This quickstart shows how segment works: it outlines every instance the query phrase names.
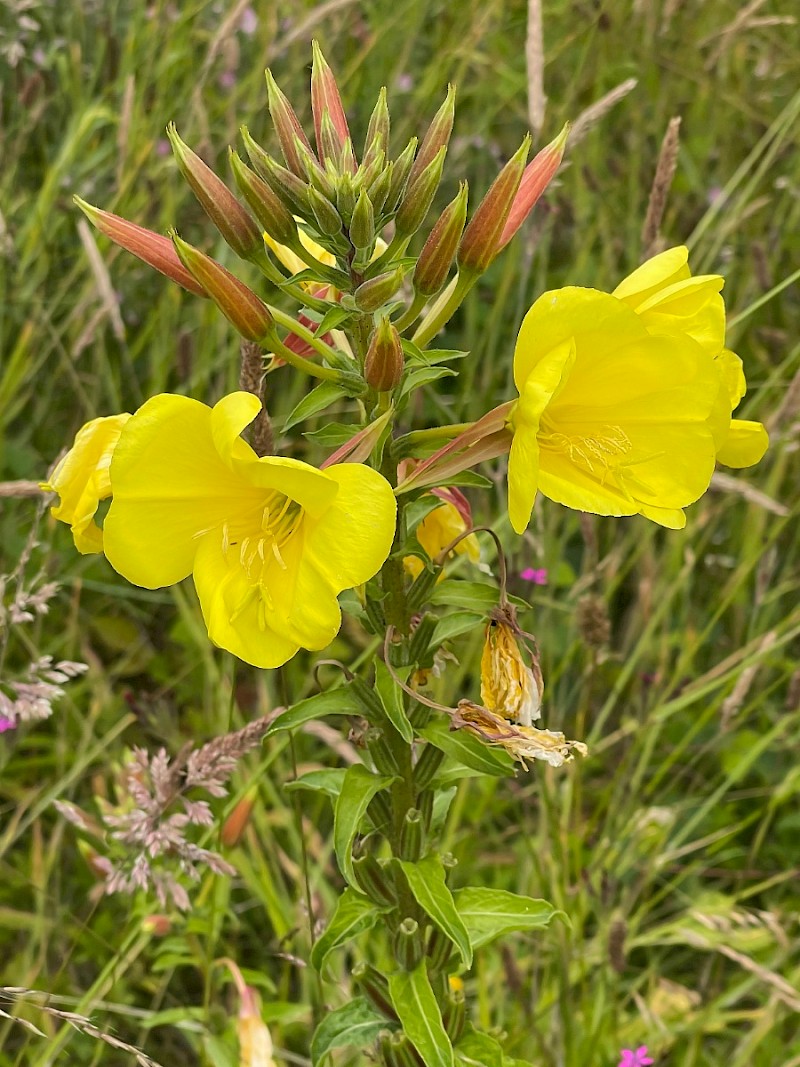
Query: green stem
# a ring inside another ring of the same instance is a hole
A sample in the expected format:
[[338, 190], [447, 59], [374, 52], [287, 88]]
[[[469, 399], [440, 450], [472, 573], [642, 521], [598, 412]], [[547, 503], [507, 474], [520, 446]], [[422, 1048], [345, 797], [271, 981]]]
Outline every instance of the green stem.
[[265, 251], [261, 250], [250, 257], [250, 261], [259, 268], [264, 276], [276, 286], [299, 303], [324, 315], [331, 305], [326, 301], [314, 296], [301, 286], [285, 276], [269, 257]]
[[471, 272], [457, 274], [425, 317], [412, 338], [413, 343], [424, 349], [430, 341], [443, 327], [450, 319], [481, 275]]
[[268, 308], [276, 323], [289, 331], [309, 345], [322, 357], [332, 362], [340, 362], [340, 354], [291, 315], [269, 304]]
[[409, 432], [398, 439], [398, 445], [402, 446], [405, 452], [410, 447], [420, 444], [435, 443], [440, 440], [450, 440], [469, 429], [474, 423], [466, 422], [437, 427], [433, 427]]
[[309, 375], [325, 380], [340, 383], [344, 381], [344, 377], [340, 371], [327, 367], [298, 355], [290, 350], [278, 337], [277, 333], [274, 329], [271, 333], [267, 334], [262, 343], [276, 355], [287, 363]]

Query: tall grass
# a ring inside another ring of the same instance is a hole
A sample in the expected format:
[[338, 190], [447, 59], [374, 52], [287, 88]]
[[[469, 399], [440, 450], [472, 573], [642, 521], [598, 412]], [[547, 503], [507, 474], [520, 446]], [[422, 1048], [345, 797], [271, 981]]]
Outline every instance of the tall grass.
[[[738, 1067], [800, 1064], [798, 912], [799, 576], [800, 302], [791, 278], [800, 258], [798, 41], [790, 3], [553, 2], [544, 7], [545, 140], [629, 77], [638, 85], [584, 133], [545, 206], [451, 324], [446, 343], [469, 350], [458, 386], [426, 414], [462, 421], [509, 395], [510, 359], [518, 321], [538, 292], [568, 283], [610, 288], [641, 259], [641, 233], [659, 147], [671, 117], [682, 117], [680, 156], [661, 231], [669, 243], [689, 242], [695, 270], [725, 273], [731, 345], [743, 356], [751, 389], [738, 414], [768, 421], [773, 444], [763, 464], [722, 484], [691, 510], [686, 532], [665, 534], [640, 520], [585, 519], [545, 502], [513, 555], [512, 568], [547, 567], [548, 586], [513, 585], [533, 603], [523, 622], [541, 642], [550, 725], [589, 742], [591, 757], [568, 772], [538, 769], [511, 782], [464, 781], [454, 798], [445, 832], [463, 878], [548, 898], [567, 913], [571, 924], [480, 952], [470, 982], [481, 1025], [505, 1030], [510, 1052], [545, 1067], [616, 1064], [620, 1047], [647, 1043], [658, 1063]], [[219, 314], [98, 239], [78, 228], [72, 193], [162, 232], [175, 223], [183, 235], [225, 260], [163, 147], [167, 120], [222, 173], [242, 121], [258, 139], [269, 137], [262, 68], [268, 63], [305, 118], [310, 37], [318, 35], [339, 74], [357, 137], [363, 133], [378, 87], [388, 85], [398, 146], [433, 113], [450, 80], [459, 85], [459, 111], [442, 197], [452, 195], [461, 176], [480, 194], [527, 129], [526, 5], [502, 0], [252, 4], [256, 19], [241, 23], [242, 3], [8, 3], [0, 14], [0, 48], [18, 42], [16, 64], [0, 61], [3, 125], [0, 182], [0, 480], [40, 478], [83, 420], [136, 407], [147, 394], [175, 389], [209, 401], [235, 385], [235, 337]], [[153, 902], [96, 897], [93, 873], [52, 801], [112, 800], [126, 748], [202, 742], [314, 687], [303, 659], [265, 677], [210, 649], [189, 590], [150, 593], [121, 584], [101, 559], [75, 557], [67, 534], [45, 523], [40, 552], [63, 589], [53, 611], [7, 650], [7, 667], [39, 653], [85, 660], [91, 667], [47, 724], [0, 737], [0, 982], [50, 993], [52, 1005], [82, 1013], [165, 1064], [236, 1065], [233, 998], [216, 959], [232, 956], [260, 989], [281, 1059], [305, 1064], [311, 1020], [347, 989], [345, 967], [321, 987], [306, 968], [310, 932], [330, 914], [331, 828], [323, 802], [283, 790], [297, 768], [323, 759], [318, 730], [272, 741], [241, 769], [220, 818], [252, 787], [258, 799], [240, 846], [227, 853], [240, 874], [230, 882], [210, 876], [197, 890], [189, 918], [173, 915], [163, 937], [141, 924]], [[126, 1063], [132, 1060], [22, 997], [0, 1005], [37, 1025], [43, 1038], [0, 1014], [0, 1067]], [[36, 501], [2, 499], [0, 572], [12, 568], [34, 519]], [[479, 636], [460, 638], [445, 683], [449, 692], [475, 695]], [[306, 387], [285, 368], [268, 378], [268, 403], [279, 424]], [[502, 478], [494, 491], [473, 498], [476, 517], [505, 533]], [[332, 650], [358, 639], [344, 630]]]

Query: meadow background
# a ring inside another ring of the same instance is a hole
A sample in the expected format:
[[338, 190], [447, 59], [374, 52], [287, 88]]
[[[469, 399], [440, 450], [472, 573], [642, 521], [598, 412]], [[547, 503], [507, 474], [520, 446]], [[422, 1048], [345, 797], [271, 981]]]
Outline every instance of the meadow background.
[[[661, 230], [666, 244], [689, 243], [694, 271], [725, 274], [731, 345], [744, 359], [750, 390], [737, 415], [767, 422], [773, 446], [758, 468], [729, 475], [692, 509], [685, 532], [661, 531], [643, 520], [584, 519], [545, 500], [521, 541], [506, 526], [503, 465], [494, 464], [496, 490], [471, 495], [476, 521], [494, 524], [512, 551], [513, 590], [531, 601], [522, 624], [539, 636], [546, 682], [546, 725], [589, 742], [590, 758], [562, 770], [537, 767], [513, 780], [461, 782], [444, 834], [459, 863], [456, 879], [546, 897], [569, 914], [572, 923], [481, 950], [467, 984], [478, 1024], [505, 1032], [508, 1051], [545, 1067], [612, 1067], [621, 1047], [647, 1044], [658, 1065], [769, 1067], [800, 1065], [798, 913], [800, 875], [800, 617], [799, 582], [800, 298], [790, 280], [800, 261], [799, 36], [789, 1], [545, 0], [543, 82], [547, 103], [539, 145], [621, 84], [630, 90], [584, 125], [544, 203], [447, 329], [447, 346], [471, 349], [457, 384], [417, 415], [432, 422], [469, 420], [510, 395], [513, 339], [525, 310], [541, 291], [571, 283], [610, 289], [642, 259], [642, 229], [660, 144], [671, 118], [682, 117], [680, 155]], [[0, 18], [0, 482], [39, 479], [85, 419], [134, 408], [151, 393], [176, 389], [210, 402], [237, 385], [237, 339], [221, 315], [83, 228], [72, 193], [161, 232], [176, 223], [182, 236], [231, 264], [165, 150], [167, 121], [223, 175], [240, 124], [271, 146], [263, 72], [267, 63], [306, 120], [311, 37], [317, 37], [338, 75], [356, 138], [361, 137], [380, 85], [388, 86], [395, 148], [425, 126], [451, 81], [458, 85], [458, 111], [439, 208], [465, 176], [480, 195], [529, 127], [523, 0], [331, 0], [327, 3], [5, 0]], [[0, 1067], [133, 1063], [132, 1057], [74, 1029], [41, 1006], [79, 1012], [164, 1064], [236, 1066], [235, 996], [221, 957], [231, 957], [260, 990], [281, 1063], [305, 1064], [312, 1017], [348, 996], [345, 959], [337, 982], [318, 983], [307, 967], [310, 924], [323, 924], [335, 899], [330, 816], [323, 802], [284, 791], [296, 768], [328, 760], [326, 724], [273, 740], [242, 763], [217, 811], [221, 821], [243, 795], [256, 800], [239, 845], [223, 850], [238, 872], [232, 880], [209, 875], [193, 889], [191, 911], [155, 925], [142, 920], [164, 910], [146, 898], [100, 897], [85, 847], [53, 806], [60, 797], [89, 809], [118, 799], [121, 768], [134, 745], [177, 752], [314, 691], [308, 661], [299, 656], [279, 672], [260, 674], [210, 647], [190, 588], [148, 592], [125, 585], [99, 557], [80, 557], [35, 498], [0, 498], [0, 573], [12, 573], [34, 527], [39, 538], [25, 571], [62, 584], [48, 614], [0, 633], [0, 671], [10, 676], [41, 654], [88, 663], [49, 720], [0, 735], [0, 984], [51, 993], [49, 1001], [1, 994], [0, 1009], [36, 1023], [42, 1038], [0, 1013]], [[442, 693], [475, 695], [480, 633], [460, 638]], [[269, 378], [268, 399], [277, 424], [308, 386], [286, 367]], [[348, 656], [362, 639], [346, 627], [331, 650]], [[517, 576], [527, 568], [547, 568], [546, 586]], [[342, 737], [337, 758], [358, 758]]]

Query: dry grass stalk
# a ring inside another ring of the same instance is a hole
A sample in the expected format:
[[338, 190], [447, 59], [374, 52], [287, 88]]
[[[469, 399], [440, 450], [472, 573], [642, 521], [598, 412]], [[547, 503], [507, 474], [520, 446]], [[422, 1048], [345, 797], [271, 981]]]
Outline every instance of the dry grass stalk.
[[774, 413], [766, 421], [767, 428], [770, 434], [786, 430], [794, 421], [800, 410], [800, 370], [799, 368], [785, 392], [783, 400]]
[[547, 97], [544, 92], [544, 54], [542, 9], [541, 0], [528, 0], [528, 11], [526, 45], [526, 59], [528, 94], [528, 114], [531, 130], [538, 135], [543, 129]]
[[113, 333], [117, 340], [124, 341], [125, 335], [125, 328], [120, 313], [117, 299], [106, 264], [99, 252], [92, 232], [86, 220], [82, 218], [77, 221], [77, 227], [81, 241], [85, 249], [103, 307], [110, 321]]
[[[760, 659], [746, 668], [741, 672], [731, 693], [724, 701], [721, 708], [721, 719], [720, 724], [723, 731], [729, 729], [733, 719], [744, 704], [757, 674], [763, 665], [763, 660]], [[776, 631], [770, 631], [765, 635], [758, 648], [758, 654], [766, 654], [775, 643], [777, 636]]]
[[660, 150], [641, 237], [643, 261], [648, 259], [659, 250], [659, 235], [668, 196], [677, 166], [679, 147], [680, 115], [670, 119]]
[[264, 400], [263, 354], [259, 343], [243, 340], [241, 344], [241, 365], [239, 385], [242, 390], [252, 393], [262, 402], [262, 408], [250, 428], [250, 437], [252, 446], [257, 455], [262, 456], [274, 454], [274, 437], [271, 421], [267, 412]]
[[786, 517], [789, 513], [789, 509], [784, 505], [776, 501], [747, 482], [717, 470], [712, 477], [710, 488], [718, 491], [738, 494], [750, 503], [754, 504], [780, 517]]
[[583, 111], [574, 122], [570, 131], [567, 144], [570, 148], [575, 145], [619, 102], [623, 99], [637, 86], [638, 82], [636, 78], [628, 78]]
[[0, 498], [22, 498], [41, 497], [45, 495], [45, 491], [40, 488], [39, 483], [25, 480], [0, 482]]

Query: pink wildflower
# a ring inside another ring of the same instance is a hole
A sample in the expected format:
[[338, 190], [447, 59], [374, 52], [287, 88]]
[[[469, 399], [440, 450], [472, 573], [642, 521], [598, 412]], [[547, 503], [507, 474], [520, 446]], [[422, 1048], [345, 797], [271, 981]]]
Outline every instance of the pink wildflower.
[[532, 582], [537, 585], [543, 586], [548, 584], [548, 572], [547, 568], [527, 568], [520, 572], [520, 576], [523, 580]]
[[16, 720], [0, 714], [0, 734], [10, 730], [15, 729], [17, 725]]
[[641, 1045], [636, 1050], [626, 1049], [621, 1049], [621, 1059], [617, 1067], [648, 1067], [655, 1062], [648, 1054], [648, 1049], [646, 1045]]

